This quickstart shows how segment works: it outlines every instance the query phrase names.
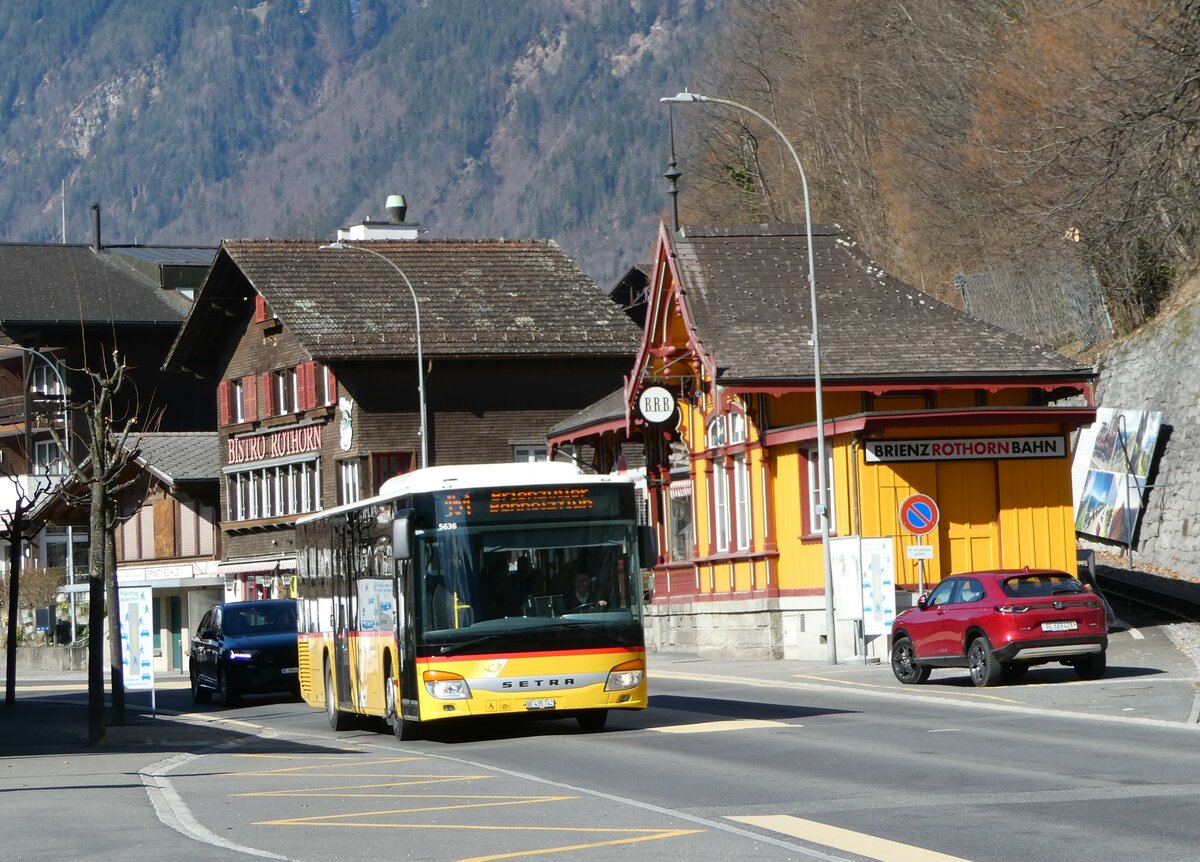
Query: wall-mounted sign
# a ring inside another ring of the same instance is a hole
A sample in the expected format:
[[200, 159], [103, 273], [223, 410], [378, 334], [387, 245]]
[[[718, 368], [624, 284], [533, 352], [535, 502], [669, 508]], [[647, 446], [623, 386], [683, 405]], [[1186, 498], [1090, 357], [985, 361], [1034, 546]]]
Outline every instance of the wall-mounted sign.
[[1157, 447], [1162, 417], [1161, 411], [1098, 408], [1096, 423], [1080, 432], [1072, 472], [1076, 503], [1075, 530], [1094, 536], [1128, 544], [1132, 541], [1141, 510], [1150, 470]]
[[312, 424], [299, 427], [253, 435], [229, 438], [227, 442], [228, 464], [237, 464], [264, 460], [296, 454], [319, 451], [321, 447], [323, 426], [319, 424]]
[[936, 503], [930, 496], [923, 494], [914, 494], [904, 499], [899, 508], [899, 519], [902, 526], [910, 533], [917, 536], [923, 536], [930, 533], [936, 529], [941, 514]]
[[901, 461], [938, 461], [972, 459], [1061, 458], [1067, 457], [1067, 444], [1064, 436], [1040, 436], [1036, 437], [1012, 437], [933, 439], [885, 439], [869, 440], [864, 443], [865, 460], [870, 463]]
[[645, 421], [651, 424], [663, 424], [675, 416], [676, 402], [672, 393], [664, 387], [655, 385], [644, 388], [638, 397], [637, 404], [639, 413]]

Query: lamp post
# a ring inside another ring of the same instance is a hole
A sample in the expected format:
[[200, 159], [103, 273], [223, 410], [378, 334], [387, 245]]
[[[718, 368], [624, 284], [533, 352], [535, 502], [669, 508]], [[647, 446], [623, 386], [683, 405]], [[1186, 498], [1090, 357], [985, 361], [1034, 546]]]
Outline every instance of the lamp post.
[[[58, 379], [63, 406], [63, 450], [69, 458], [71, 441], [70, 430], [70, 410], [65, 382], [58, 365], [42, 352], [34, 348], [16, 344], [4, 345], [9, 349], [20, 351], [41, 359]], [[67, 526], [66, 567], [70, 589], [69, 593], [71, 624], [71, 640], [74, 644], [76, 637], [76, 614], [74, 584], [74, 552], [73, 527]]]
[[823, 560], [828, 656], [830, 664], [837, 664], [831, 552], [829, 538], [829, 519], [824, 415], [814, 258], [811, 215], [806, 175], [800, 160], [792, 144], [777, 125], [757, 110], [730, 100], [692, 93], [685, 91], [674, 96], [661, 98], [660, 102], [676, 104], [707, 102], [728, 106], [753, 115], [770, 128], [784, 144], [793, 158], [801, 176], [804, 203], [808, 264], [808, 279], [810, 295], [818, 458], [818, 503], [816, 508], [820, 521]]
[[418, 299], [410, 280], [400, 267], [383, 254], [360, 245], [353, 245], [340, 241], [320, 246], [319, 250], [348, 250], [361, 252], [380, 259], [394, 269], [408, 289], [414, 305], [416, 348], [417, 355], [421, 459], [420, 465], [423, 469], [428, 466], [427, 420], [420, 311]]

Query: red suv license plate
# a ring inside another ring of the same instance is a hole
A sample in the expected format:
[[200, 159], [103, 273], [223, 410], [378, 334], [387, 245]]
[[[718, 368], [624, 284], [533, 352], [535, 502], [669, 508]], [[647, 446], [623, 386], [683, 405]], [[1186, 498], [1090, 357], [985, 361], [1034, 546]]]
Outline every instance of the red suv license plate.
[[1065, 621], [1045, 621], [1041, 625], [1043, 631], [1066, 631], [1077, 630], [1078, 626], [1077, 622], [1073, 620]]

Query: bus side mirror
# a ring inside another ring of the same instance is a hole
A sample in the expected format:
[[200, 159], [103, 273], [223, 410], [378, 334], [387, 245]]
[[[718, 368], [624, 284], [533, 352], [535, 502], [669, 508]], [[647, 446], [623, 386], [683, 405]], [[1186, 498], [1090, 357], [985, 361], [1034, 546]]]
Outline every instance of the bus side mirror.
[[411, 508], [398, 511], [393, 521], [392, 530], [392, 555], [394, 559], [399, 561], [411, 559], [415, 538], [414, 512]]
[[657, 564], [658, 560], [657, 534], [653, 526], [647, 525], [638, 525], [639, 537], [640, 565], [641, 569], [651, 569]]

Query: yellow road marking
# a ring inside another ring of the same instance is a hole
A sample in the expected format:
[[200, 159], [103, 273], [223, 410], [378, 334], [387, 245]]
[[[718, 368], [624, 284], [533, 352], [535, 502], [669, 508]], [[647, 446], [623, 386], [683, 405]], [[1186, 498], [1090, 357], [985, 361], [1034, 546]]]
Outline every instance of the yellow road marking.
[[[955, 690], [951, 691], [939, 690], [935, 687], [921, 686], [919, 693], [923, 695], [928, 694], [947, 695], [992, 700], [1019, 705], [1024, 705], [1023, 701], [978, 692]], [[883, 685], [831, 678], [817, 675], [795, 674], [795, 678], [812, 680], [824, 683], [846, 686], [856, 686], [875, 689], [894, 691], [896, 687]]]
[[571, 845], [527, 851], [521, 851], [477, 857], [461, 860], [459, 862], [493, 862], [497, 860], [510, 859], [575, 850], [579, 850], [658, 840], [699, 833], [704, 830], [673, 830], [647, 836], [634, 837], [582, 844]]
[[[466, 803], [454, 805], [435, 805], [370, 812], [359, 812], [347, 814], [321, 815], [255, 823], [251, 825], [326, 825], [322, 821], [330, 821], [351, 818], [422, 813], [441, 811], [462, 810], [523, 805], [547, 802], [567, 801], [577, 798], [572, 796], [546, 796], [542, 797], [495, 797], [492, 801]], [[402, 826], [406, 824], [370, 824], [385, 826]], [[316, 793], [305, 795], [319, 797], [327, 794]], [[419, 799], [420, 795], [406, 798]], [[341, 794], [328, 794], [340, 798]], [[348, 825], [356, 826], [363, 824], [349, 823]]]
[[[237, 797], [270, 797], [320, 795], [369, 796], [382, 795], [389, 796], [394, 794], [358, 794], [345, 792], [355, 790], [367, 790], [379, 788], [452, 783], [460, 781], [471, 781], [495, 778], [490, 775], [439, 776], [433, 775], [413, 775], [400, 780], [376, 784], [361, 784], [311, 788], [250, 792], [231, 795]], [[271, 773], [233, 773], [237, 775], [268, 775]], [[335, 777], [350, 777], [338, 773]], [[329, 793], [338, 790], [337, 794]]]
[[817, 822], [786, 815], [769, 816], [735, 816], [728, 819], [769, 830], [807, 841], [883, 862], [969, 862], [961, 858]]
[[733, 731], [778, 727], [798, 727], [802, 725], [795, 725], [777, 721], [765, 720], [727, 720], [707, 722], [696, 724], [668, 726], [647, 728], [649, 730], [662, 733], [680, 734]]

